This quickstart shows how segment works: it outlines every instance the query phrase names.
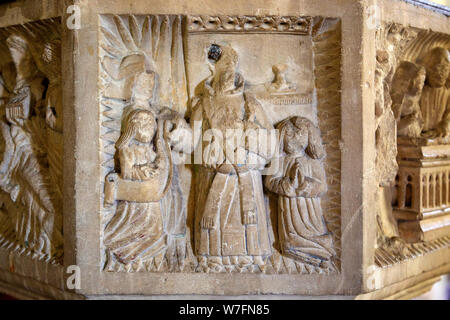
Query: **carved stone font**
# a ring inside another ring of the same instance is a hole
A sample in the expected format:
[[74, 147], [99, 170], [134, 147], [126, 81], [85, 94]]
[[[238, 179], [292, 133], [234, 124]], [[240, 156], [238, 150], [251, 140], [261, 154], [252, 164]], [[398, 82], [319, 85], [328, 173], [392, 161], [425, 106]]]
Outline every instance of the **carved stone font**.
[[97, 0], [93, 1], [21, 0], [0, 4], [0, 292], [27, 298], [196, 298], [215, 299], [220, 296], [270, 299], [275, 297], [410, 298], [430, 288], [440, 275], [450, 272], [450, 10], [423, 8], [425, 1], [405, 0], [199, 1]]

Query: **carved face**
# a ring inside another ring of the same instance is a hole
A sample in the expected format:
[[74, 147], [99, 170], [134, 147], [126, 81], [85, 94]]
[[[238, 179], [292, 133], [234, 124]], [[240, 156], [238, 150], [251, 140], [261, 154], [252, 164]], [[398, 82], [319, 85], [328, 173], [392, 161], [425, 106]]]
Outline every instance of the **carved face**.
[[305, 150], [308, 145], [308, 131], [306, 127], [299, 129], [294, 127], [294, 125], [290, 125], [285, 128], [284, 133], [284, 138], [283, 142], [284, 146], [284, 151], [288, 154], [296, 154], [300, 153]]
[[145, 143], [150, 143], [155, 135], [156, 129], [156, 122], [153, 116], [150, 112], [140, 112], [133, 121], [136, 126], [136, 131], [135, 138], [138, 142]]
[[220, 58], [215, 64], [216, 74], [220, 76], [220, 83], [233, 82], [238, 63], [238, 57], [236, 52], [230, 47], [224, 47]]
[[425, 59], [425, 65], [427, 76], [427, 83], [432, 87], [443, 87], [445, 84], [450, 73], [450, 60], [449, 53], [447, 50], [440, 48], [434, 48], [428, 55]]
[[387, 37], [387, 40], [389, 44], [388, 48], [389, 50], [393, 50], [398, 44], [401, 40], [402, 38], [401, 34], [397, 30], [393, 31], [391, 30]]
[[153, 96], [153, 94], [155, 86], [155, 73], [152, 72], [150, 73], [143, 72], [136, 76], [134, 90], [134, 97], [138, 99], [145, 100], [150, 100]]
[[411, 94], [420, 94], [422, 91], [424, 84], [426, 75], [425, 72], [424, 73], [422, 68], [422, 72], [419, 72], [416, 77], [412, 79], [411, 84]]
[[238, 57], [236, 52], [230, 47], [223, 47], [222, 49], [222, 53], [220, 59], [216, 62], [215, 66], [216, 70], [227, 71], [235, 71], [237, 67], [238, 63]]

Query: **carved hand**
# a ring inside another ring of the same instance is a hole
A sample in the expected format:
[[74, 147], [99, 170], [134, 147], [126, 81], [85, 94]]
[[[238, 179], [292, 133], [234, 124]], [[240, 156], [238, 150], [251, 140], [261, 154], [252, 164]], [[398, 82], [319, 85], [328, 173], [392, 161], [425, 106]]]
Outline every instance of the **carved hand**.
[[152, 167], [147, 165], [144, 165], [140, 167], [140, 168], [146, 178], [148, 178], [155, 174], [156, 170], [157, 171], [156, 169]]
[[56, 118], [51, 108], [49, 107], [47, 107], [46, 110], [46, 122], [49, 127], [53, 129], [55, 129], [56, 125]]
[[310, 182], [311, 181], [305, 180], [301, 183], [300, 183], [296, 189], [297, 194], [301, 194], [304, 195], [308, 193], [311, 189], [312, 186]]
[[301, 171], [301, 167], [302, 167], [301, 163], [296, 161], [295, 163], [290, 170], [289, 174], [289, 178], [290, 178], [294, 188], [297, 188], [300, 183], [301, 185], [304, 181], [304, 178]]
[[256, 130], [261, 129], [261, 126], [260, 126], [253, 121], [245, 120], [244, 123], [244, 130]]
[[450, 131], [447, 127], [447, 124], [443, 124], [441, 123], [435, 128], [427, 131], [422, 134], [425, 138], [434, 139], [434, 138], [445, 137], [449, 135], [450, 135]]

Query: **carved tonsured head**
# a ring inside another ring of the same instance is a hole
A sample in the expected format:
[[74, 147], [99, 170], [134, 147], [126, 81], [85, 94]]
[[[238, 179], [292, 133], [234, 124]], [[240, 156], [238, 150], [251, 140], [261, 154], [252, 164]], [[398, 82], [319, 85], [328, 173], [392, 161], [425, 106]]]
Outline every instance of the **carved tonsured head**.
[[238, 56], [235, 50], [230, 46], [225, 45], [221, 46], [217, 44], [212, 44], [209, 49], [208, 54], [208, 59], [215, 63], [216, 68], [229, 68], [236, 69], [238, 62]]

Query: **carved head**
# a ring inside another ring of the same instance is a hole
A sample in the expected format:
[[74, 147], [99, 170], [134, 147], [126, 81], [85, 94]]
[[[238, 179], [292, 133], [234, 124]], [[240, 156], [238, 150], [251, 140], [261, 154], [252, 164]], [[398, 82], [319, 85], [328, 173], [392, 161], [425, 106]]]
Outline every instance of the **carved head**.
[[145, 71], [136, 75], [132, 92], [132, 97], [136, 101], [149, 101], [154, 97], [155, 93], [156, 86], [157, 80], [156, 73], [152, 71]]
[[279, 148], [287, 154], [290, 155], [302, 154], [304, 152], [313, 159], [320, 159], [325, 156], [325, 152], [322, 143], [319, 129], [309, 120], [303, 117], [298, 116], [294, 116], [284, 120], [277, 125], [277, 128], [280, 132], [280, 144]]
[[31, 78], [37, 71], [37, 69], [33, 63], [33, 59], [30, 51], [28, 45], [27, 40], [23, 36], [16, 34], [12, 34], [7, 38], [6, 42], [16, 69], [17, 82], [26, 79]]
[[232, 90], [236, 87], [238, 81], [237, 78], [237, 74], [238, 56], [235, 50], [230, 46], [219, 46], [214, 44], [210, 48], [208, 55], [208, 57], [213, 57], [212, 61], [215, 62], [214, 69], [214, 75], [213, 86], [216, 92], [223, 92], [227, 91]]
[[121, 135], [116, 144], [116, 148], [120, 149], [127, 146], [133, 139], [141, 143], [149, 143], [153, 140], [156, 131], [157, 125], [155, 117], [151, 111], [139, 109], [135, 109], [130, 112], [127, 116], [124, 122], [122, 127], [122, 131]]
[[214, 62], [216, 70], [226, 70], [233, 71], [237, 68], [238, 60], [238, 56], [235, 50], [231, 46], [223, 45], [225, 46], [220, 46], [216, 44], [212, 44], [210, 48], [208, 54], [208, 58]]
[[450, 72], [450, 54], [448, 50], [444, 48], [440, 47], [436, 47], [426, 54], [423, 60], [423, 63], [426, 69], [426, 78], [427, 84], [433, 87], [443, 87], [448, 79]]
[[394, 46], [398, 44], [401, 40], [404, 35], [404, 33], [406, 29], [400, 25], [395, 23], [392, 23], [388, 29], [387, 38], [388, 43]]
[[394, 104], [401, 104], [405, 94], [412, 96], [416, 96], [421, 94], [425, 79], [426, 72], [424, 67], [411, 62], [406, 61], [402, 61], [396, 71], [392, 81], [391, 90], [391, 96]]

